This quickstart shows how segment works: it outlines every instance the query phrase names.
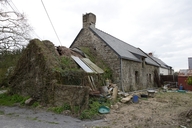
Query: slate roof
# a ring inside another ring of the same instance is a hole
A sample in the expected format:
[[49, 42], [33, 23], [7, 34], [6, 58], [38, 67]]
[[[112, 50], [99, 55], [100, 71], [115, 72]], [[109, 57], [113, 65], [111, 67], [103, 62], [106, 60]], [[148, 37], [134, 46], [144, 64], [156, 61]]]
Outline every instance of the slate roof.
[[139, 50], [131, 45], [128, 44], [108, 34], [94, 27], [91, 27], [90, 25], [90, 29], [99, 37], [115, 51], [121, 58], [128, 59], [141, 62], [140, 58], [136, 57], [134, 54], [144, 57], [148, 57]]
[[171, 67], [166, 64], [161, 60], [153, 56], [149, 56], [160, 65], [160, 67], [168, 69]]
[[145, 60], [147, 64], [154, 65], [159, 67], [160, 65], [151, 58], [150, 56], [140, 49], [138, 50], [140, 50], [145, 54], [147, 54], [145, 55], [149, 57], [145, 58]]
[[89, 26], [92, 31], [93, 32], [101, 39], [118, 54], [121, 58], [135, 61], [139, 62], [143, 62], [142, 61], [141, 57], [144, 57], [145, 58], [145, 62], [152, 65], [159, 66], [155, 61], [150, 58], [147, 54], [140, 49], [133, 46], [127, 43], [126, 43], [123, 41], [114, 37], [109, 34], [98, 29], [94, 27]]

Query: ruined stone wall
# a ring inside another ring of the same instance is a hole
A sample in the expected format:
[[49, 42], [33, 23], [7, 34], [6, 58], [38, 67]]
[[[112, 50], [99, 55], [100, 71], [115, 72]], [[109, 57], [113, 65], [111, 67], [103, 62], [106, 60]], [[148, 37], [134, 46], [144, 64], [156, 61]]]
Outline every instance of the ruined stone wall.
[[[103, 61], [110, 67], [113, 72], [112, 77], [113, 75], [113, 81], [111, 81], [119, 85], [120, 85], [120, 60], [117, 54], [113, 51], [112, 50], [108, 45], [99, 38], [92, 33], [90, 29], [86, 28], [84, 28], [75, 40], [71, 48], [78, 47], [76, 48], [86, 47], [91, 49], [91, 53], [92, 51], [97, 57], [98, 58], [95, 63], [99, 66], [98, 61]], [[104, 68], [103, 70], [105, 70]]]
[[[154, 71], [155, 69], [158, 70], [158, 67], [153, 66], [145, 64], [144, 68], [143, 66], [142, 68], [142, 63], [132, 61], [122, 60], [122, 80], [122, 86], [124, 87], [125, 91], [131, 91], [143, 89], [149, 88], [154, 86], [155, 85], [154, 80]], [[137, 79], [136, 81], [136, 76], [138, 76]], [[136, 75], [137, 74], [139, 75]]]
[[69, 104], [71, 107], [75, 107], [76, 106], [81, 110], [83, 110], [87, 108], [88, 107], [89, 99], [89, 87], [87, 86], [68, 85], [58, 85], [58, 84], [54, 86], [54, 105], [57, 106], [61, 106], [65, 104]]
[[73, 86], [64, 86], [65, 83], [69, 85], [72, 83], [73, 85], [78, 83], [84, 85], [86, 84], [85, 80], [82, 84], [81, 79], [83, 82], [83, 78], [86, 77], [86, 73], [83, 72], [74, 68], [76, 70], [67, 71], [63, 69], [70, 67], [68, 65], [70, 64], [71, 68], [73, 64], [77, 65], [73, 61], [68, 64], [62, 63], [61, 58], [57, 53], [54, 46], [52, 42], [46, 41], [41, 41], [37, 39], [33, 39], [35, 40], [31, 40], [21, 57], [16, 66], [14, 73], [10, 79], [10, 93], [15, 94], [20, 94], [24, 96], [29, 96], [38, 101], [43, 105], [63, 105], [64, 102], [70, 103], [70, 105], [79, 105], [82, 109], [86, 107], [88, 102], [89, 91], [89, 87]]
[[45, 41], [41, 42], [40, 40], [36, 39], [33, 40], [31, 40], [27, 47], [24, 51], [20, 59], [17, 64], [13, 74], [11, 78], [10, 79], [10, 83], [11, 93], [16, 94], [21, 94], [25, 96], [30, 96], [36, 99], [40, 100], [44, 103], [50, 103], [52, 99], [52, 84], [56, 78], [55, 74], [57, 74], [52, 70], [56, 67], [60, 66], [57, 58], [55, 57], [59, 56], [56, 53], [54, 46], [51, 42], [47, 41]]

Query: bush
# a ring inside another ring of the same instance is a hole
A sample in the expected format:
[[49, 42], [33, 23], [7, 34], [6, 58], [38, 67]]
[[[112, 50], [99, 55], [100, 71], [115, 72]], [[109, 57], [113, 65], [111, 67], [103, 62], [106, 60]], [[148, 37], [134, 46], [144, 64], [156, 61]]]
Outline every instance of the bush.
[[192, 76], [188, 76], [186, 81], [188, 85], [192, 85]]
[[12, 106], [16, 103], [24, 104], [24, 103], [27, 98], [19, 95], [18, 94], [10, 95], [6, 93], [2, 94], [0, 94], [0, 105], [11, 106]]
[[23, 49], [21, 50], [9, 51], [5, 51], [0, 53], [0, 68], [1, 66], [0, 73], [0, 86], [8, 86], [8, 80], [10, 76], [13, 72], [13, 70], [16, 64], [22, 53]]

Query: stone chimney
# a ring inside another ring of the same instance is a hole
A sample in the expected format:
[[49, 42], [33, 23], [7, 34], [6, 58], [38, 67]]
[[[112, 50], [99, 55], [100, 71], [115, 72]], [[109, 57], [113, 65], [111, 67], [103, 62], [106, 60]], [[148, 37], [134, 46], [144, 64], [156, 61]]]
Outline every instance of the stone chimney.
[[147, 55], [152, 56], [153, 56], [153, 53], [151, 52]]
[[83, 15], [83, 28], [89, 28], [87, 27], [91, 26], [95, 27], [96, 19], [96, 15], [95, 15], [92, 13], [85, 13], [87, 14]]

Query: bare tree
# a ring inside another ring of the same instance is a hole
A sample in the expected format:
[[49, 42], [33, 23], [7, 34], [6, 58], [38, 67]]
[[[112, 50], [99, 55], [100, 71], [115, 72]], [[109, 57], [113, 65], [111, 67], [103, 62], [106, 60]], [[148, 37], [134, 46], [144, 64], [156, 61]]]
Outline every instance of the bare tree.
[[[13, 10], [14, 11], [5, 11], [5, 9], [0, 9], [0, 52], [2, 51], [9, 50], [17, 48], [20, 48], [24, 46], [30, 39], [30, 33], [32, 29], [28, 23], [27, 24], [27, 20], [24, 14], [19, 13]], [[6, 6], [8, 1], [6, 0], [0, 0], [0, 5], [2, 5]]]

